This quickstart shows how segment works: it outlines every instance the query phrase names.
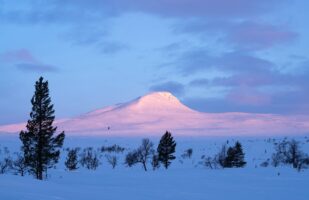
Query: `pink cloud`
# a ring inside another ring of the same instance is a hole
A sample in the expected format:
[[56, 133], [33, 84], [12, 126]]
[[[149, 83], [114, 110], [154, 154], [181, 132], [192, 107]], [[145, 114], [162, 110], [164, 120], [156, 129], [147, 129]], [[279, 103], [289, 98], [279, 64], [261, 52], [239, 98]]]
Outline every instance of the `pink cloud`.
[[215, 0], [167, 0], [147, 1], [141, 0], [125, 0], [118, 4], [116, 2], [115, 7], [121, 8], [125, 11], [139, 11], [151, 13], [163, 16], [174, 17], [186, 17], [190, 16], [195, 17], [205, 17], [203, 16], [212, 17], [235, 17], [254, 16], [272, 10], [276, 6], [281, 4], [286, 1], [270, 0], [266, 1], [266, 0], [253, 1], [243, 0]]
[[229, 32], [227, 36], [227, 40], [231, 42], [236, 44], [253, 48], [267, 48], [279, 44], [292, 41], [297, 37], [297, 33], [288, 30], [282, 27], [271, 25], [262, 24], [253, 22], [248, 22], [248, 21], [234, 26]]
[[1, 60], [5, 62], [23, 62], [32, 63], [36, 63], [38, 62], [34, 57], [28, 50], [24, 49], [18, 49], [18, 50], [3, 52], [5, 53], [0, 54], [0, 60]]
[[45, 64], [40, 61], [33, 56], [31, 52], [26, 49], [17, 49], [19, 50], [8, 51], [1, 54], [0, 55], [0, 61], [12, 64], [18, 69], [22, 71], [35, 72], [56, 72], [58, 71], [57, 67], [50, 65]]
[[181, 24], [175, 27], [175, 32], [194, 34], [198, 34], [203, 37], [207, 34], [217, 34], [222, 35], [218, 41], [234, 45], [240, 50], [244, 49], [249, 50], [257, 50], [270, 48], [276, 45], [294, 41], [298, 37], [298, 33], [295, 32], [288, 27], [284, 25], [278, 25], [268, 24], [264, 22], [256, 21], [249, 19], [245, 21], [233, 20], [229, 18], [227, 19], [214, 20], [210, 19], [203, 19], [193, 20], [186, 24], [185, 25]]

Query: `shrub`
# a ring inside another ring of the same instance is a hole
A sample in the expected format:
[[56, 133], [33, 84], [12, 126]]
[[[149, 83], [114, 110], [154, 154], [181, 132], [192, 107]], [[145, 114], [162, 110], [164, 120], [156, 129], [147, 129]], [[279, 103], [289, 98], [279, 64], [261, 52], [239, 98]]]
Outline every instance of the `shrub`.
[[73, 148], [75, 149], [69, 149], [65, 163], [66, 168], [71, 171], [74, 170], [78, 169], [78, 153], [79, 149], [77, 148]]
[[80, 164], [88, 169], [92, 170], [96, 170], [100, 163], [99, 160], [98, 156], [96, 151], [92, 150], [94, 149], [90, 147], [84, 149], [80, 156]]
[[116, 167], [117, 163], [117, 157], [115, 156], [107, 155], [105, 156], [109, 164], [111, 164], [112, 168], [114, 169]]

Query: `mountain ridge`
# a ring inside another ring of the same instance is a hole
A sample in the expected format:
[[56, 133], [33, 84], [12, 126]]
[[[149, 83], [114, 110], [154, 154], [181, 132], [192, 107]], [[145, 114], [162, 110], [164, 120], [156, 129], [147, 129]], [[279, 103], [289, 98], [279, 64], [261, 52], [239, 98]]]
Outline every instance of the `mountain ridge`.
[[[193, 110], [183, 104], [174, 96], [170, 92], [153, 92], [124, 103], [117, 104], [92, 111], [73, 118], [56, 120], [54, 125], [58, 126], [58, 130], [65, 130], [68, 134], [87, 135], [156, 135], [161, 134], [168, 129], [175, 134], [192, 136], [199, 135], [211, 136], [230, 135], [261, 135], [274, 134], [278, 135], [283, 134], [304, 134], [309, 132], [309, 116], [285, 116], [270, 114], [240, 113], [204, 113]], [[25, 127], [25, 124], [16, 124], [4, 126], [0, 126], [0, 132], [18, 132]]]

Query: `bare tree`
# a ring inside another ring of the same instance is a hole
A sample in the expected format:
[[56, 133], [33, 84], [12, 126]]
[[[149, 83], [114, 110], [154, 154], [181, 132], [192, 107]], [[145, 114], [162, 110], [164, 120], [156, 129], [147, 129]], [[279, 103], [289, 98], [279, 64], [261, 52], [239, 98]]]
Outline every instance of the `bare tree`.
[[290, 164], [294, 167], [292, 168], [299, 168], [299, 166], [302, 162], [303, 161], [305, 156], [303, 152], [300, 149], [299, 142], [295, 140], [287, 141], [283, 140], [285, 141], [283, 141], [276, 145], [275, 149], [276, 151], [272, 156], [272, 164], [276, 167], [280, 164]]
[[113, 169], [116, 167], [117, 163], [117, 157], [115, 156], [107, 155], [105, 156], [109, 164], [111, 164]]
[[19, 175], [24, 176], [25, 173], [27, 169], [27, 165], [26, 165], [24, 157], [19, 153], [16, 153], [16, 157], [17, 156], [15, 160], [13, 161], [12, 166], [13, 170], [17, 171], [16, 172], [16, 174], [21, 174]]
[[10, 157], [8, 157], [4, 158], [1, 162], [0, 160], [0, 174], [3, 174], [10, 170], [12, 167], [12, 161]]
[[298, 168], [297, 168], [299, 172], [301, 169], [308, 168], [309, 166], [309, 156], [308, 155], [304, 155], [302, 159], [299, 161]]
[[186, 150], [185, 151], [181, 156], [183, 158], [189, 158], [190, 159], [193, 153], [193, 149], [191, 148], [190, 148]]
[[224, 144], [221, 149], [219, 153], [218, 153], [216, 157], [218, 162], [221, 166], [221, 167], [225, 167], [226, 165], [227, 152], [227, 148], [225, 144]]
[[289, 154], [288, 152], [289, 156], [288, 161], [292, 164], [293, 168], [298, 168], [298, 166], [302, 158], [303, 153], [300, 151], [299, 142], [298, 142], [295, 140], [291, 140], [289, 143]]
[[93, 150], [93, 148], [89, 147], [85, 149], [84, 149], [80, 156], [80, 163], [82, 166], [88, 168], [86, 169], [96, 170], [96, 169], [99, 165], [100, 164], [98, 156], [96, 151]]
[[154, 153], [152, 157], [151, 165], [152, 165], [153, 170], [155, 170], [159, 168], [160, 166], [159, 158], [157, 154]]
[[138, 158], [137, 151], [135, 150], [133, 151], [132, 151], [128, 153], [127, 154], [125, 158], [125, 163], [128, 167], [132, 167], [134, 165], [138, 162]]
[[147, 164], [148, 160], [153, 153], [154, 153], [153, 144], [149, 139], [143, 139], [142, 142], [141, 146], [136, 150], [134, 150], [126, 155], [125, 164], [130, 167], [136, 164], [137, 163], [142, 163], [144, 170], [147, 171]]
[[12, 167], [12, 160], [10, 156], [10, 152], [8, 148], [6, 147], [2, 148], [4, 149], [0, 149], [0, 155], [4, 156], [3, 160], [0, 160], [0, 174], [3, 174], [10, 170]]
[[205, 167], [212, 169], [218, 169], [219, 167], [218, 168], [219, 163], [217, 159], [216, 158], [216, 157], [213, 158], [209, 156], [207, 157], [205, 157], [204, 162], [203, 161]]
[[139, 147], [137, 151], [138, 155], [138, 161], [142, 163], [145, 171], [147, 171], [147, 162], [149, 158], [153, 153], [154, 152], [153, 145], [153, 144], [149, 139], [145, 138], [147, 139], [143, 139], [142, 142], [141, 146]]

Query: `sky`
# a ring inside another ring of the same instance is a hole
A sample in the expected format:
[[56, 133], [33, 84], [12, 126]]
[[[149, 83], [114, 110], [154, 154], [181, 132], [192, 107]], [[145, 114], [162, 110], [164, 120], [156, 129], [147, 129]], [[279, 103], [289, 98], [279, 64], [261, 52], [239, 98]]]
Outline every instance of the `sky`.
[[48, 80], [52, 99], [55, 106], [56, 118], [62, 118], [76, 116], [86, 112], [121, 102], [125, 102], [153, 91], [169, 91], [191, 108], [204, 112], [234, 112], [269, 113], [287, 115], [309, 114], [309, 67], [309, 28], [307, 20], [309, 16], [309, 1], [305, 0], [160, 0], [153, 1], [133, 0], [19, 0], [0, 0], [0, 124], [23, 122], [28, 119], [31, 107], [30, 100], [33, 94], [35, 81], [41, 76]]

